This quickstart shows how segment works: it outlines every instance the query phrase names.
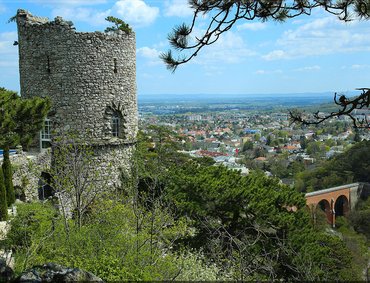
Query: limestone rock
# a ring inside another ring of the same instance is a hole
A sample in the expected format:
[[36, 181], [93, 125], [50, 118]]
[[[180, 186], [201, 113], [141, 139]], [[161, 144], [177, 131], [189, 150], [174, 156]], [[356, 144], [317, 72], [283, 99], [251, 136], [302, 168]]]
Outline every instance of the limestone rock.
[[104, 282], [103, 280], [91, 273], [77, 268], [69, 268], [53, 263], [48, 263], [41, 266], [37, 266], [24, 272], [17, 278], [16, 278], [15, 282], [25, 283], [48, 282]]

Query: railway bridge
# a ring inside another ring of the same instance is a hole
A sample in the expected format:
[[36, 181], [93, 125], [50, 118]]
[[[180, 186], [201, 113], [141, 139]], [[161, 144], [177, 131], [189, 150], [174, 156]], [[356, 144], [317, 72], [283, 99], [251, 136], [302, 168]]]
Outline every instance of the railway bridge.
[[366, 183], [353, 183], [321, 190], [305, 194], [306, 202], [307, 205], [311, 211], [312, 214], [315, 220], [316, 218], [316, 210], [320, 209], [325, 212], [328, 222], [335, 228], [335, 221], [337, 216], [347, 216], [350, 210], [354, 209], [359, 199], [363, 199], [367, 198], [370, 194], [370, 184]]

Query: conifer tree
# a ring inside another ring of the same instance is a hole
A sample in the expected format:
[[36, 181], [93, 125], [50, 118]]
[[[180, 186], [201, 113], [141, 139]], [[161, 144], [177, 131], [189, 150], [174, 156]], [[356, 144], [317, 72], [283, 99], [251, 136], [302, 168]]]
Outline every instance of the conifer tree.
[[50, 100], [37, 97], [30, 99], [23, 99], [15, 92], [9, 91], [4, 88], [0, 88], [0, 146], [4, 151], [3, 167], [4, 181], [7, 193], [7, 201], [8, 205], [12, 204], [15, 200], [13, 184], [12, 183], [12, 170], [9, 153], [10, 146], [15, 146], [20, 144], [27, 147], [40, 129], [41, 129], [45, 118], [50, 108]]
[[0, 221], [5, 221], [7, 218], [7, 203], [6, 192], [3, 175], [2, 169], [0, 166]]
[[6, 189], [6, 198], [7, 206], [9, 206], [15, 202], [15, 195], [14, 188], [12, 180], [12, 168], [9, 155], [9, 148], [4, 149], [4, 157], [2, 165], [3, 181], [4, 184]]

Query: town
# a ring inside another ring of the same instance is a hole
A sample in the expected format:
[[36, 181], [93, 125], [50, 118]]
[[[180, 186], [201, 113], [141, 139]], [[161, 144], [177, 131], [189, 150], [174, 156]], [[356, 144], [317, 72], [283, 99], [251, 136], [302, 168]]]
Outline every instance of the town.
[[[231, 169], [240, 170], [242, 174], [247, 175], [250, 170], [256, 169], [263, 170], [266, 175], [280, 178], [282, 182], [288, 185], [294, 185], [294, 175], [306, 169], [314, 168], [323, 161], [331, 158], [348, 148], [357, 141], [370, 140], [370, 134], [368, 130], [354, 129], [352, 123], [348, 117], [344, 117], [332, 119], [325, 123], [318, 125], [305, 126], [294, 124], [290, 121], [287, 107], [279, 109], [275, 108], [266, 110], [262, 103], [242, 107], [234, 103], [219, 103], [211, 104], [207, 107], [198, 103], [173, 101], [166, 103], [145, 103], [139, 104], [139, 118], [140, 128], [145, 130], [149, 125], [156, 125], [165, 127], [173, 131], [174, 137], [183, 152], [195, 157], [211, 157], [216, 164], [221, 164]], [[369, 119], [370, 111], [363, 111], [358, 113], [358, 119]], [[324, 105], [324, 110], [329, 106]]]

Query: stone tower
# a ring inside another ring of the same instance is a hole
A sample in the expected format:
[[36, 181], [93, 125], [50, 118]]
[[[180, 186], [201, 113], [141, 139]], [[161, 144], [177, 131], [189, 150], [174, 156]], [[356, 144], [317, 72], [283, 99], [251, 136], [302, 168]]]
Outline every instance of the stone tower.
[[97, 166], [103, 167], [109, 163], [116, 169], [113, 179], [118, 181], [119, 167], [127, 167], [132, 149], [135, 143], [138, 125], [136, 90], [136, 60], [135, 37], [134, 33], [127, 34], [121, 31], [107, 33], [97, 32], [76, 32], [72, 22], [64, 20], [60, 17], [56, 17], [54, 21], [34, 16], [24, 10], [17, 10], [17, 16], [21, 96], [27, 98], [37, 96], [50, 98], [52, 102], [52, 109], [48, 116], [46, 133], [40, 136], [40, 145], [49, 140], [51, 132], [64, 133], [72, 131], [93, 147], [97, 158]]

